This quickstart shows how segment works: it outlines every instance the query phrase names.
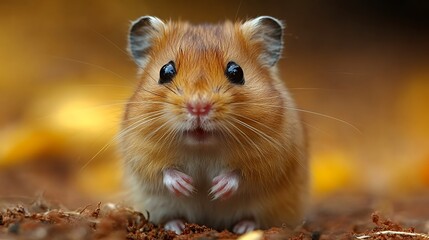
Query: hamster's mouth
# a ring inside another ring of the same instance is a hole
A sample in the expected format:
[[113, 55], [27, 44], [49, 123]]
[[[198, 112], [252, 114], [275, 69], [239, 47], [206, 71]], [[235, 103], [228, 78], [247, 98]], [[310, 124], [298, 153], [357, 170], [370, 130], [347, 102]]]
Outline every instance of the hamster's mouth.
[[193, 139], [198, 141], [201, 142], [205, 140], [211, 136], [212, 134], [211, 132], [207, 131], [200, 127], [194, 128], [196, 129], [186, 131], [185, 134], [186, 135]]
[[211, 130], [213, 129], [208, 130], [200, 126], [195, 127], [195, 128], [188, 130], [183, 133], [184, 139], [184, 143], [189, 146], [214, 146], [218, 144], [220, 139], [219, 140], [219, 135], [216, 129]]

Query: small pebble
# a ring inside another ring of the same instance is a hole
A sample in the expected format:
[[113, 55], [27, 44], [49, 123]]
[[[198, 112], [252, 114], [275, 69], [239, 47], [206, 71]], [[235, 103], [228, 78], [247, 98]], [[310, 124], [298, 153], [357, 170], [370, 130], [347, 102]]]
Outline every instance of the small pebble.
[[16, 222], [17, 223], [13, 223], [9, 226], [8, 231], [9, 233], [18, 234], [20, 229], [20, 224]]
[[262, 240], [263, 238], [263, 231], [259, 230], [255, 231], [252, 231], [245, 234], [239, 237], [237, 240]]

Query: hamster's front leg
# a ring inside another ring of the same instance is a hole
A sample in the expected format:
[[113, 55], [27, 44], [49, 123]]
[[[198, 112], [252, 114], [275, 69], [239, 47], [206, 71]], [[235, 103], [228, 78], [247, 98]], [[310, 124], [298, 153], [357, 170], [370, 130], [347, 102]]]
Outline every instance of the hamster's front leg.
[[221, 174], [213, 178], [212, 182], [212, 186], [209, 192], [209, 194], [212, 198], [212, 200], [216, 200], [218, 199], [225, 200], [232, 196], [237, 190], [239, 186], [240, 178], [240, 177], [237, 171], [229, 171], [227, 172], [221, 173]]
[[163, 171], [163, 184], [167, 187], [169, 191], [173, 193], [177, 196], [190, 196], [195, 190], [194, 186], [192, 185], [193, 181], [192, 177], [180, 171], [173, 168], [168, 168], [164, 170]]

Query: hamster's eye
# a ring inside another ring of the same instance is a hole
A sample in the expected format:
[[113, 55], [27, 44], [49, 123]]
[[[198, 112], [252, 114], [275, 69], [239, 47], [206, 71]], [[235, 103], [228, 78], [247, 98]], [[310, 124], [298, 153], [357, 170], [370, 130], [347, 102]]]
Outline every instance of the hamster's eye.
[[244, 77], [243, 71], [241, 67], [237, 64], [236, 63], [231, 61], [230, 63], [229, 61], [226, 67], [225, 74], [229, 81], [234, 84], [240, 85], [244, 85], [245, 82]]
[[160, 75], [159, 84], [163, 84], [171, 82], [176, 74], [176, 72], [175, 65], [173, 61], [170, 61], [162, 67], [160, 71]]

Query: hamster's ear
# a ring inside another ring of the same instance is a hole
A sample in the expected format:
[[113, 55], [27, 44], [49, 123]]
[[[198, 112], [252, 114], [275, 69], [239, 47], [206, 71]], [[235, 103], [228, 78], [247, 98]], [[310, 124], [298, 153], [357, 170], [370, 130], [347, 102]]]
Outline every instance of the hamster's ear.
[[268, 16], [261, 16], [247, 21], [242, 24], [241, 28], [245, 36], [249, 38], [251, 42], [255, 42], [262, 43], [262, 47], [261, 51], [260, 60], [263, 64], [270, 66], [274, 66], [278, 61], [281, 55], [282, 50], [283, 46], [283, 32], [284, 26], [280, 21], [275, 18]]
[[148, 61], [148, 54], [152, 46], [153, 40], [162, 33], [165, 26], [164, 22], [159, 19], [155, 17], [149, 16], [143, 16], [136, 20], [137, 21], [132, 22], [129, 35], [129, 45], [128, 49], [135, 62], [142, 68], [145, 66]]

